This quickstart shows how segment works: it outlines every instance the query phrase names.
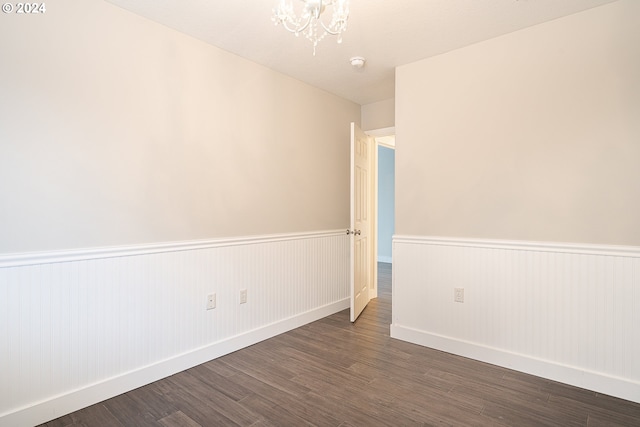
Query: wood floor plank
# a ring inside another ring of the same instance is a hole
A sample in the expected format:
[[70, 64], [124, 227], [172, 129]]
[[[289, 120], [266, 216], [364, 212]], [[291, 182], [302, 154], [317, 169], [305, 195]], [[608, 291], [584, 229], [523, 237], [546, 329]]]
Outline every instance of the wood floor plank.
[[160, 424], [166, 427], [202, 427], [202, 426], [180, 411], [177, 411], [159, 420]]
[[341, 421], [332, 413], [323, 407], [308, 404], [309, 396], [306, 400], [294, 399], [290, 400], [288, 403], [281, 405], [281, 408], [291, 414], [295, 414], [310, 424], [319, 427], [334, 427], [340, 424]]
[[599, 413], [593, 414], [593, 413], [588, 415], [587, 427], [636, 427], [640, 426], [640, 424], [637, 417], [631, 417], [616, 413], [605, 414], [603, 413]]
[[331, 412], [337, 418], [344, 421], [338, 425], [344, 425], [342, 424], [357, 426], [379, 426], [402, 425], [400, 424], [391, 424], [376, 417], [376, 415], [365, 410], [361, 407], [354, 409], [354, 403], [337, 398], [330, 394], [322, 394], [314, 392], [309, 393], [308, 405], [315, 406]]
[[234, 375], [239, 371], [231, 367], [221, 363], [219, 363], [219, 359], [214, 359], [201, 365], [223, 377], [230, 377]]
[[194, 382], [193, 377], [184, 373], [179, 373], [162, 381], [162, 387], [165, 397], [169, 403], [178, 408], [184, 413], [198, 423], [204, 426], [212, 425], [231, 426], [239, 425], [226, 417], [217, 410], [219, 403], [221, 406], [225, 402], [217, 402], [211, 399], [208, 393], [201, 394], [201, 389]]
[[247, 396], [253, 393], [250, 389], [239, 384], [234, 380], [233, 376], [229, 377], [223, 376], [203, 365], [200, 365], [186, 371], [203, 381], [209, 387], [222, 393], [232, 399], [238, 401]]
[[374, 378], [372, 376], [356, 375], [355, 371], [349, 370], [349, 366], [345, 366], [333, 363], [329, 363], [321, 357], [299, 351], [295, 349], [288, 349], [282, 353], [287, 355], [288, 364], [291, 366], [297, 377], [301, 375], [312, 373], [321, 376], [326, 376], [332, 378], [335, 382], [340, 383], [349, 382], [356, 385], [365, 385]]
[[[74, 422], [72, 416], [74, 414], [68, 414], [50, 421], [41, 425], [36, 427], [64, 427], [73, 426]], [[81, 424], [77, 424], [75, 425], [79, 425]]]
[[125, 393], [108, 400], [103, 403], [104, 405], [122, 425], [129, 425], [134, 424], [141, 427], [147, 427], [157, 426], [157, 417], [152, 414], [152, 407], [148, 404], [140, 405], [127, 393]]
[[[206, 381], [199, 377], [192, 375], [192, 372], [184, 372], [180, 380], [180, 384], [186, 388], [190, 399], [198, 399], [201, 405], [207, 406], [222, 416], [233, 424], [241, 426], [249, 426], [256, 422], [259, 418], [258, 416], [236, 401], [215, 388], [209, 387]], [[196, 420], [196, 421], [202, 424], [205, 420]]]
[[158, 386], [162, 383], [159, 381], [137, 389], [127, 393], [127, 396], [131, 398], [133, 402], [132, 405], [136, 405], [139, 410], [147, 410], [156, 420], [161, 419], [177, 411], [177, 408], [169, 402], [167, 400]]
[[391, 319], [391, 265], [380, 263], [378, 298], [373, 300], [355, 323], [351, 323], [346, 310], [106, 401], [46, 423], [48, 427], [89, 426], [157, 425], [171, 427], [248, 426], [256, 427], [293, 426], [353, 427], [358, 426], [577, 426], [611, 426], [640, 427], [640, 404], [634, 403], [391, 338], [389, 334]]
[[610, 406], [603, 402], [593, 402], [588, 404], [582, 401], [577, 401], [571, 398], [560, 396], [550, 395], [550, 404], [563, 408], [563, 411], [586, 413], [589, 421], [588, 425], [594, 424], [598, 419], [600, 423], [606, 420], [611, 426], [640, 426], [640, 412], [628, 409], [629, 405], [622, 403], [622, 410], [617, 409], [615, 404]]
[[[101, 403], [99, 403], [80, 410], [73, 413], [68, 416], [64, 417], [67, 421], [64, 425], [68, 426], [86, 426], [123, 427], [124, 425]], [[56, 421], [55, 419], [51, 425], [56, 425]]]
[[485, 426], [489, 419], [483, 419], [478, 411], [472, 411], [448, 400], [445, 396], [437, 397], [415, 394], [413, 395], [407, 395], [397, 399], [393, 406], [395, 411], [404, 414], [405, 417], [413, 420], [413, 423], [420, 423], [428, 425], [447, 425], [456, 426], [479, 425], [481, 419]]
[[500, 404], [508, 404], [511, 402], [525, 402], [531, 404], [543, 405], [547, 403], [549, 398], [548, 394], [534, 391], [536, 390], [516, 391], [497, 384], [493, 384], [481, 381], [475, 381], [465, 381], [457, 384], [451, 389], [451, 394], [458, 396], [473, 397]]
[[[221, 361], [245, 374], [286, 393], [295, 395], [301, 397], [307, 394], [310, 390], [291, 380], [295, 375], [289, 372], [283, 376], [278, 374], [278, 369], [275, 363], [271, 364], [267, 364], [263, 361], [261, 362], [257, 361], [253, 364], [242, 358], [225, 358]], [[265, 369], [265, 366], [273, 367], [275, 369]], [[276, 364], [281, 365], [281, 362]]]
[[268, 383], [246, 374], [242, 372], [239, 372], [232, 377], [233, 381], [253, 391], [253, 393], [264, 397], [271, 401], [273, 405], [283, 405], [289, 403], [293, 399], [304, 399], [305, 394], [299, 394], [299, 389], [297, 388], [292, 392], [283, 390]]
[[486, 416], [514, 426], [522, 425], [527, 426], [548, 426], [552, 427], [567, 426], [585, 426], [587, 422], [587, 415], [585, 414], [578, 419], [570, 413], [559, 408], [548, 407], [541, 407], [534, 405], [529, 405], [521, 403], [511, 402], [507, 404], [501, 403], [488, 402], [485, 407], [482, 413]]
[[272, 401], [258, 395], [254, 394], [245, 398], [240, 402], [241, 404], [260, 416], [263, 420], [274, 426], [312, 426], [314, 425], [298, 415], [292, 413], [280, 406], [274, 406]]

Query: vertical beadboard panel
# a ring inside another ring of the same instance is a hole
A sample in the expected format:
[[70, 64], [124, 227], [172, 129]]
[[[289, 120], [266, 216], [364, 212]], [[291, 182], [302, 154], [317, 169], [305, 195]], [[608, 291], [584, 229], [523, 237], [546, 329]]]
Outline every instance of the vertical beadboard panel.
[[[238, 336], [249, 335], [254, 331], [333, 305], [341, 309], [348, 307], [348, 238], [341, 233], [328, 232], [298, 237], [283, 236], [253, 241], [249, 239], [202, 248], [172, 251], [170, 247], [156, 253], [137, 252], [132, 255], [102, 257], [64, 262], [41, 263], [0, 268], [0, 426], [13, 413], [78, 390]], [[214, 292], [217, 296], [217, 308], [206, 311], [206, 295]], [[241, 305], [239, 299], [240, 289], [247, 289], [248, 302]]]
[[[469, 241], [397, 236], [394, 240], [394, 288], [392, 336], [554, 379], [640, 402], [640, 272], [640, 248], [585, 247], [521, 242]], [[464, 288], [465, 303], [454, 303], [454, 287]]]

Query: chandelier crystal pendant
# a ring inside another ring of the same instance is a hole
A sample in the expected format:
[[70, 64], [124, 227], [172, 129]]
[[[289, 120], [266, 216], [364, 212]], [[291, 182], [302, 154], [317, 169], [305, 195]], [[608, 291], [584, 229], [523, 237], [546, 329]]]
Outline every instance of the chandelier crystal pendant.
[[[328, 34], [338, 36], [337, 42], [342, 43], [342, 33], [346, 30], [349, 13], [349, 9], [348, 0], [279, 0], [276, 6], [273, 10], [273, 15], [272, 20], [276, 26], [280, 24], [288, 31], [294, 33], [297, 37], [302, 33], [305, 37], [313, 43], [313, 54], [315, 57], [317, 44]], [[332, 6], [333, 11], [331, 17], [331, 21], [327, 24], [321, 20], [321, 15], [328, 6]], [[296, 15], [293, 4], [294, 2], [301, 5], [301, 11]]]

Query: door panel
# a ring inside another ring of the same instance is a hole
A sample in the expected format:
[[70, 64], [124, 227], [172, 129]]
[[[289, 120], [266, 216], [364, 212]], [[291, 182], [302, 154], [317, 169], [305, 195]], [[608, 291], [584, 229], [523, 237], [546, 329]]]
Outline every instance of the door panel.
[[351, 127], [351, 219], [350, 223], [351, 249], [350, 253], [351, 287], [351, 322], [355, 321], [359, 315], [363, 311], [370, 299], [369, 291], [371, 278], [370, 271], [371, 248], [370, 229], [371, 208], [370, 199], [371, 184], [370, 179], [370, 154], [372, 147], [372, 141], [352, 122]]

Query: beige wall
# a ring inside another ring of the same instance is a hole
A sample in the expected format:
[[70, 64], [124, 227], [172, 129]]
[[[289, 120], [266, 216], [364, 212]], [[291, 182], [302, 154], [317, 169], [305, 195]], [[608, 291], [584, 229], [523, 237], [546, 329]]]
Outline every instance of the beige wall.
[[0, 15], [0, 196], [0, 253], [7, 253], [262, 234], [333, 229], [348, 227], [348, 190], [349, 122], [360, 122], [360, 106], [331, 95], [98, 0], [82, 1], [65, 0], [48, 6], [45, 16]]
[[631, 245], [640, 245], [640, 51], [640, 1], [626, 0], [603, 6], [398, 68], [396, 102], [396, 233], [404, 235], [445, 236]]
[[362, 115], [361, 119], [362, 123], [362, 129], [366, 131], [388, 128], [395, 126], [395, 102], [394, 98], [389, 99], [373, 103], [362, 105]]

